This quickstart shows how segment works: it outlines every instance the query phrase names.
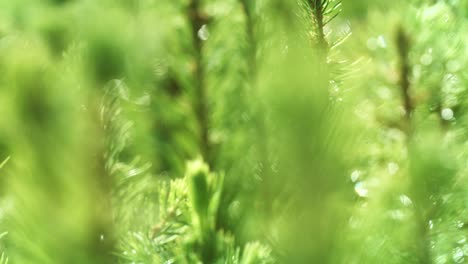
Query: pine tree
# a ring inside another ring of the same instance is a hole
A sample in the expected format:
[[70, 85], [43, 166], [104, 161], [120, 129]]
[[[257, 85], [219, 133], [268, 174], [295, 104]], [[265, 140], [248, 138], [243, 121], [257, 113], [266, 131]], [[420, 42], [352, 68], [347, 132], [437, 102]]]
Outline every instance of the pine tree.
[[468, 0], [414, 0], [410, 1], [268, 0], [61, 0], [39, 1], [0, 1], [0, 263], [218, 263], [240, 264], [313, 263], [463, 263], [468, 254], [466, 153], [468, 76], [464, 70], [468, 64], [467, 35]]

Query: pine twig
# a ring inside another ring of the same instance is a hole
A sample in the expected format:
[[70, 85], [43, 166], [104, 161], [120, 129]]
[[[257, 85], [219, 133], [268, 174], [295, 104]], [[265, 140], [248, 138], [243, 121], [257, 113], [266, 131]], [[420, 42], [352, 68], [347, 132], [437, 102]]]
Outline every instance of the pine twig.
[[[408, 142], [410, 142], [412, 138], [413, 121], [412, 118], [415, 106], [411, 94], [411, 85], [410, 80], [411, 66], [409, 61], [410, 41], [409, 37], [401, 25], [398, 29], [396, 39], [400, 64], [399, 75], [399, 80], [400, 90], [403, 102], [403, 106], [405, 111], [405, 116]], [[419, 238], [418, 240], [420, 252], [420, 263], [428, 264], [432, 263], [431, 250], [429, 245], [430, 241], [430, 232], [427, 224], [431, 214], [426, 213], [424, 208], [417, 208], [416, 214], [419, 228], [418, 231]]]
[[410, 73], [411, 69], [410, 64], [408, 60], [409, 50], [409, 38], [405, 32], [403, 28], [399, 27], [397, 34], [397, 41], [398, 53], [400, 61], [400, 72], [399, 70], [400, 78], [400, 88], [403, 101], [403, 104], [405, 112], [405, 117], [410, 125], [411, 118], [414, 108], [410, 92]]
[[176, 216], [177, 218], [177, 211], [180, 201], [179, 199], [176, 203], [176, 205], [168, 210], [166, 217], [163, 218], [160, 222], [156, 224], [151, 228], [150, 235], [151, 239], [153, 239], [157, 237], [166, 227], [169, 222], [173, 221]]
[[[339, 1], [329, 9], [331, 2], [330, 0], [307, 0], [310, 9], [312, 13], [312, 17], [315, 28], [317, 39], [317, 43], [323, 50], [328, 50], [329, 44], [326, 39], [325, 30], [325, 26], [338, 16], [339, 12], [333, 13], [341, 6], [341, 2]], [[325, 18], [330, 15], [330, 18]]]
[[208, 102], [205, 79], [205, 70], [203, 66], [203, 40], [200, 38], [199, 33], [203, 26], [208, 23], [208, 18], [201, 10], [201, 4], [200, 0], [191, 0], [188, 9], [188, 16], [192, 31], [192, 37], [194, 44], [195, 52], [194, 50], [195, 62], [194, 70], [195, 86], [195, 93], [196, 97], [194, 105], [195, 112], [200, 129], [200, 150], [203, 157], [211, 166], [211, 144], [209, 140], [209, 114]]
[[255, 18], [253, 12], [249, 6], [249, 0], [240, 0], [245, 16], [246, 22], [246, 31], [247, 35], [248, 47], [249, 53], [248, 51], [249, 72], [251, 81], [255, 81], [257, 73], [257, 62], [256, 58], [257, 48], [257, 39], [255, 35], [255, 29], [256, 23]]
[[[270, 214], [272, 210], [272, 199], [273, 201], [272, 186], [270, 176], [272, 172], [269, 163], [268, 152], [267, 127], [265, 114], [261, 111], [255, 111], [256, 127], [256, 137], [259, 139], [258, 150], [259, 161], [261, 165], [259, 173], [264, 185], [262, 195], [261, 197], [266, 215]], [[256, 24], [256, 20], [252, 8], [249, 4], [251, 0], [239, 0], [243, 9], [246, 21], [246, 30], [248, 45], [248, 61], [249, 81], [253, 88], [255, 86], [258, 78], [257, 59], [258, 44], [255, 30]], [[263, 108], [263, 104], [259, 105]], [[253, 90], [254, 94], [257, 91]]]
[[311, 17], [313, 26], [315, 30], [315, 41], [318, 48], [317, 50], [317, 54], [320, 64], [322, 65], [319, 69], [319, 76], [328, 76], [324, 79], [328, 81], [332, 78], [331, 77], [328, 72], [328, 58], [330, 50], [336, 47], [339, 43], [334, 43], [330, 44], [327, 39], [325, 32], [325, 26], [338, 16], [340, 12], [341, 1], [327, 0], [306, 0], [311, 13]]

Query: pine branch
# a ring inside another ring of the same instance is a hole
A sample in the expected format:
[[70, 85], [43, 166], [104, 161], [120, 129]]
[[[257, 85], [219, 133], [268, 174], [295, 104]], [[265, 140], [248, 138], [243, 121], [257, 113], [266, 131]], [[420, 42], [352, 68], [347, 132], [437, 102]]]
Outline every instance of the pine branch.
[[[308, 7], [311, 13], [310, 17], [312, 20], [312, 25], [315, 31], [315, 40], [317, 49], [316, 51], [316, 55], [319, 60], [318, 75], [327, 77], [323, 79], [329, 81], [333, 78], [328, 71], [332, 68], [329, 66], [328, 57], [331, 49], [336, 48], [340, 43], [340, 41], [330, 44], [327, 39], [325, 32], [325, 26], [328, 24], [340, 14], [341, 0], [307, 0]], [[344, 36], [341, 42], [345, 40], [347, 36]]]
[[308, 0], [312, 13], [312, 17], [314, 20], [315, 28], [317, 37], [317, 41], [320, 47], [327, 49], [328, 45], [328, 44], [325, 38], [324, 29], [325, 24], [324, 17], [324, 8], [326, 8], [327, 2], [328, 1], [318, 0]]
[[405, 117], [409, 126], [411, 122], [411, 117], [414, 107], [411, 96], [410, 92], [410, 74], [411, 68], [408, 60], [409, 50], [409, 38], [406, 33], [402, 27], [399, 27], [397, 34], [397, 42], [398, 52], [400, 63], [399, 75], [400, 81], [400, 90], [402, 96], [405, 113]]
[[[336, 12], [340, 6], [341, 2], [337, 2], [334, 6], [330, 8], [331, 0], [307, 0], [310, 9], [312, 13], [313, 22], [315, 29], [315, 33], [317, 37], [317, 42], [318, 46], [324, 50], [328, 50], [329, 44], [326, 38], [325, 31], [324, 27], [332, 20], [338, 16], [339, 12]], [[330, 15], [330, 18], [325, 18]]]
[[[271, 178], [273, 171], [272, 171], [269, 159], [269, 153], [266, 118], [264, 110], [266, 108], [264, 104], [260, 102], [258, 108], [254, 111], [256, 128], [255, 131], [258, 141], [258, 162], [260, 163], [259, 176], [262, 180], [263, 187], [260, 195], [262, 200], [262, 207], [266, 216], [271, 215], [273, 209], [272, 207], [272, 203], [274, 195], [272, 179]], [[250, 0], [240, 0], [242, 6], [244, 11], [246, 22], [246, 30], [248, 45], [248, 60], [249, 80], [252, 90], [252, 94], [258, 95], [258, 90], [256, 89], [258, 76], [258, 65], [257, 61], [258, 41], [255, 30], [257, 25], [256, 19], [252, 5]]]
[[[413, 148], [413, 131], [414, 127], [413, 114], [415, 106], [411, 94], [411, 85], [410, 81], [411, 67], [409, 60], [410, 42], [409, 37], [401, 25], [398, 29], [396, 41], [400, 63], [399, 74], [399, 82], [400, 90], [403, 102], [404, 111], [404, 115], [406, 122], [407, 143], [409, 148]], [[421, 198], [417, 205], [415, 214], [418, 228], [417, 233], [418, 237], [417, 240], [419, 252], [419, 259], [420, 263], [432, 264], [432, 255], [430, 247], [430, 241], [431, 237], [429, 228], [428, 226], [429, 220], [433, 218], [434, 208], [430, 204], [422, 202]], [[428, 175], [420, 175], [420, 172], [412, 172], [412, 182], [418, 181], [418, 177], [427, 177]], [[424, 197], [422, 199], [429, 199], [429, 195], [434, 195], [432, 194], [423, 192]], [[419, 184], [413, 183], [413, 188], [420, 188]], [[418, 164], [418, 161], [414, 160], [411, 162]]]
[[194, 45], [195, 68], [194, 72], [195, 86], [195, 94], [196, 96], [194, 106], [197, 119], [200, 129], [200, 150], [203, 157], [210, 165], [212, 160], [211, 153], [212, 146], [209, 140], [209, 111], [207, 94], [205, 80], [205, 71], [203, 63], [203, 41], [199, 35], [199, 33], [203, 26], [208, 23], [208, 18], [201, 10], [201, 4], [200, 0], [191, 0], [191, 1], [188, 7], [188, 17], [191, 25], [192, 33], [192, 37]]
[[249, 65], [248, 65], [250, 76], [251, 81], [254, 82], [257, 77], [257, 62], [256, 58], [257, 50], [257, 39], [255, 35], [256, 20], [252, 10], [249, 4], [249, 0], [240, 0], [245, 15], [246, 23], [246, 29], [248, 45], [248, 59]]

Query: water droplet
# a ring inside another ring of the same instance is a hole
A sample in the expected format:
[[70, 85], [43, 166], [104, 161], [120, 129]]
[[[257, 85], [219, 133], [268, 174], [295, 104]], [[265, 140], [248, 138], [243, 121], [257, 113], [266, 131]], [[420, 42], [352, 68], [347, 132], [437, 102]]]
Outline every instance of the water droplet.
[[452, 109], [448, 108], [444, 108], [441, 112], [441, 116], [444, 120], [448, 121], [452, 119], [453, 119], [454, 115], [454, 113]]
[[338, 96], [340, 92], [340, 88], [336, 81], [332, 80], [328, 83], [330, 84], [331, 95], [336, 96]]
[[103, 241], [104, 239], [104, 235], [102, 233], [100, 236], [100, 240]]
[[199, 29], [197, 34], [200, 39], [204, 41], [208, 40], [208, 39], [210, 35], [207, 25], [206, 24], [204, 25]]
[[421, 56], [420, 60], [421, 64], [427, 66], [431, 64], [433, 60], [433, 58], [431, 54], [429, 53], [425, 53], [425, 54]]
[[368, 192], [369, 192], [367, 188], [366, 189], [363, 182], [359, 182], [355, 184], [355, 188], [354, 188], [356, 193], [361, 197], [368, 197]]
[[407, 196], [405, 195], [401, 195], [399, 198], [401, 203], [406, 206], [410, 206], [412, 203], [411, 199]]
[[429, 220], [429, 224], [428, 222], [429, 226], [429, 230], [430, 228], [431, 230], [434, 228], [434, 224], [432, 220]]
[[397, 165], [395, 162], [390, 162], [387, 166], [388, 172], [392, 175], [394, 175], [399, 169], [398, 163]]
[[362, 172], [358, 170], [356, 170], [352, 172], [350, 176], [352, 182], [356, 182], [360, 177]]
[[377, 40], [377, 43], [380, 48], [386, 48], [387, 46], [386, 40], [385, 39], [383, 35], [380, 35]]
[[453, 252], [452, 258], [455, 263], [462, 263], [464, 260], [464, 255], [463, 250], [459, 247], [458, 247], [454, 249]]

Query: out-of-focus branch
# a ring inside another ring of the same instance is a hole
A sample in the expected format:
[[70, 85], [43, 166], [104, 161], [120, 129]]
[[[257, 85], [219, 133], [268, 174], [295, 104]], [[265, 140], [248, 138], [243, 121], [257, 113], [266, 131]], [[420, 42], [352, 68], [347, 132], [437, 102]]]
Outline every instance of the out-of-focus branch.
[[205, 79], [205, 72], [203, 64], [203, 38], [199, 35], [208, 22], [208, 18], [201, 10], [201, 4], [199, 0], [191, 0], [188, 9], [188, 17], [192, 31], [192, 36], [194, 47], [194, 54], [195, 60], [194, 64], [195, 97], [194, 108], [200, 131], [200, 151], [204, 159], [211, 165], [211, 145], [209, 139], [209, 118], [208, 113], [209, 113]]

